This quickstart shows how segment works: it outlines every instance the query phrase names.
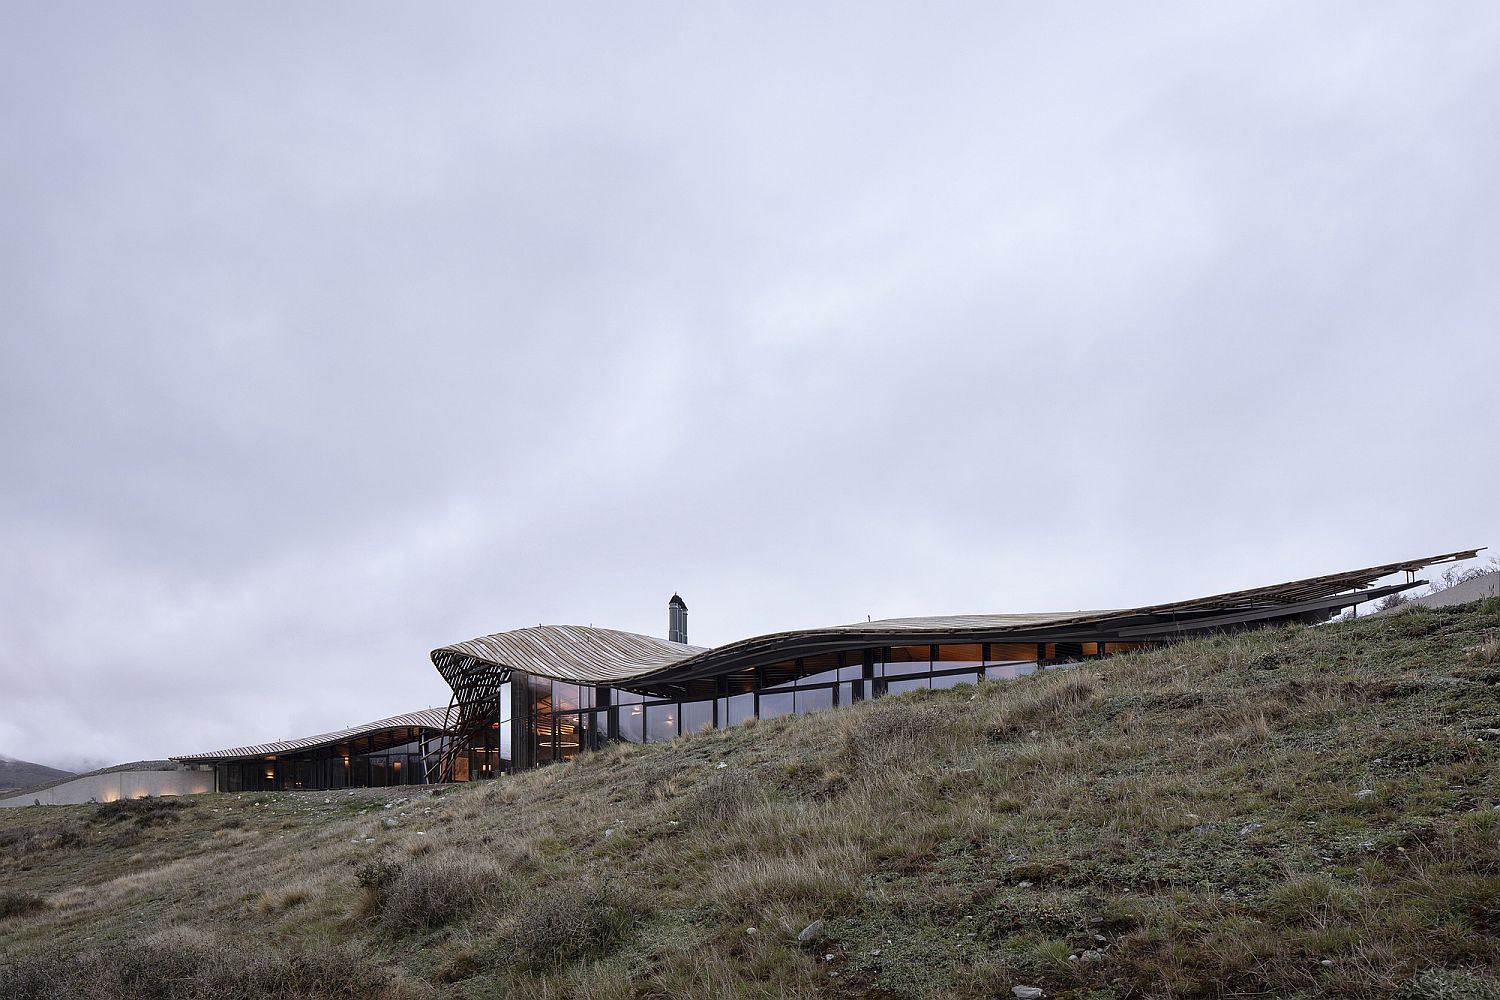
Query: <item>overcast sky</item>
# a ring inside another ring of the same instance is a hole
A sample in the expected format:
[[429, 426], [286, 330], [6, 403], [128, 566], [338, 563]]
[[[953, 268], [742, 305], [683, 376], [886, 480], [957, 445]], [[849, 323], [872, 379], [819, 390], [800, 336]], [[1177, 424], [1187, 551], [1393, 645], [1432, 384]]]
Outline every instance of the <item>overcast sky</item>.
[[1095, 608], [1164, 601], [1495, 542], [1500, 422], [1500, 7], [1490, 2], [1157, 4], [1011, 4], [351, 5], [0, 4], [0, 753], [59, 765], [156, 757], [311, 734], [448, 701], [427, 652], [452, 641], [546, 621], [665, 634], [667, 597], [685, 596], [694, 643], [895, 615]]

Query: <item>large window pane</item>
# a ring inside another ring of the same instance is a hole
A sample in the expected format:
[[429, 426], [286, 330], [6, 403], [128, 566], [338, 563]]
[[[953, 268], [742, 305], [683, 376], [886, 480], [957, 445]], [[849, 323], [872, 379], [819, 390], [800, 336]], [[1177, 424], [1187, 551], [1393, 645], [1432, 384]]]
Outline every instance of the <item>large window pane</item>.
[[534, 734], [535, 761], [539, 764], [552, 763], [555, 759], [556, 741], [553, 729], [553, 718], [549, 715], [535, 717]]
[[681, 729], [684, 734], [695, 732], [713, 727], [713, 700], [700, 701], [684, 702], [681, 706]]
[[833, 689], [829, 687], [796, 690], [794, 697], [795, 713], [802, 714], [833, 708]]
[[500, 685], [498, 696], [499, 718], [502, 722], [511, 719], [512, 690], [511, 683], [508, 681]]
[[620, 729], [620, 739], [627, 742], [639, 743], [644, 741], [644, 708], [640, 704], [621, 706], [618, 710], [618, 722]]
[[926, 645], [917, 646], [896, 646], [886, 650], [884, 658], [884, 676], [888, 677], [924, 673], [929, 672], [931, 668], [930, 647]]
[[864, 675], [865, 650], [852, 650], [839, 654], [841, 664], [838, 675], [840, 680], [853, 681], [860, 680]]
[[664, 742], [675, 738], [678, 733], [678, 706], [674, 703], [646, 705], [646, 742]]
[[553, 681], [553, 711], [560, 711], [576, 710], [581, 708], [579, 685], [558, 681]]
[[946, 689], [962, 684], [974, 684], [977, 680], [977, 670], [954, 674], [937, 674], [932, 677], [931, 686], [935, 689]]
[[582, 727], [580, 741], [582, 750], [596, 751], [603, 749], [609, 737], [607, 709], [599, 711], [582, 713], [581, 718]]
[[797, 660], [779, 662], [767, 665], [761, 668], [762, 688], [767, 689], [787, 686], [793, 683], [797, 676]]
[[793, 697], [791, 691], [781, 693], [770, 694], [762, 693], [759, 699], [759, 719], [769, 719], [781, 715], [791, 713], [794, 708]]
[[801, 686], [829, 683], [837, 680], [839, 665], [839, 654], [830, 653], [802, 658], [801, 675], [797, 685]]
[[726, 715], [727, 725], [736, 725], [745, 721], [754, 716], [754, 694], [746, 693], [731, 696], [727, 698]]
[[532, 703], [531, 707], [534, 714], [545, 714], [552, 711], [552, 683], [550, 679], [531, 675], [528, 678]]
[[578, 754], [581, 745], [580, 734], [580, 722], [578, 713], [568, 713], [556, 715], [557, 746], [558, 760], [570, 760]]

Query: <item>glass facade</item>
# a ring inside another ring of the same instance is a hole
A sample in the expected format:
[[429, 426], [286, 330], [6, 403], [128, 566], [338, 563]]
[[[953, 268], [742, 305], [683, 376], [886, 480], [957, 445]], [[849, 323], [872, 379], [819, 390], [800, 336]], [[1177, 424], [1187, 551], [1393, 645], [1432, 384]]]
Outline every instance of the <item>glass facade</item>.
[[[402, 728], [369, 733], [354, 740], [299, 752], [215, 763], [218, 790], [228, 792], [383, 787], [426, 783], [428, 766], [435, 761], [445, 746], [440, 731], [415, 728]], [[500, 727], [498, 722], [492, 730], [498, 739]]]
[[[503, 759], [504, 768], [533, 766], [572, 759], [581, 749], [596, 749], [612, 738], [634, 743], [665, 742], [687, 733], [736, 725], [751, 719], [817, 712], [869, 698], [928, 688], [941, 689], [985, 679], [1011, 679], [1045, 668], [1138, 648], [1139, 644], [985, 643], [886, 646], [799, 658], [734, 672], [714, 681], [715, 695], [683, 700], [659, 699], [622, 689], [571, 684], [518, 673], [513, 675], [529, 694], [526, 709], [500, 724], [502, 731], [515, 730], [502, 741], [530, 747], [529, 756]], [[502, 697], [503, 712], [510, 711], [508, 699]]]

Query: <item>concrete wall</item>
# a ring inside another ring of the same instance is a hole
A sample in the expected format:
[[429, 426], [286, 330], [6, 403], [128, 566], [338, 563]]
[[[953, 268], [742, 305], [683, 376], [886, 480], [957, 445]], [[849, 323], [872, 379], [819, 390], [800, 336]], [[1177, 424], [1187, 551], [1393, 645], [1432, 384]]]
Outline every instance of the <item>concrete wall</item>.
[[1469, 603], [1500, 595], [1500, 572], [1486, 574], [1446, 590], [1412, 599], [1409, 604], [1433, 607], [1441, 607]]
[[41, 790], [0, 799], [0, 809], [29, 806], [39, 802], [44, 805], [75, 804], [91, 802], [104, 802], [153, 796], [172, 796], [214, 792], [215, 773], [211, 770], [126, 770], [108, 773], [82, 776]]
[[1474, 601], [1481, 601], [1488, 597], [1500, 597], [1500, 573], [1488, 573], [1434, 594], [1426, 594], [1421, 597], [1414, 597], [1406, 603], [1376, 613], [1376, 615], [1394, 615], [1405, 607], [1411, 607], [1415, 604], [1421, 604], [1425, 607], [1447, 607], [1453, 604], [1468, 604]]

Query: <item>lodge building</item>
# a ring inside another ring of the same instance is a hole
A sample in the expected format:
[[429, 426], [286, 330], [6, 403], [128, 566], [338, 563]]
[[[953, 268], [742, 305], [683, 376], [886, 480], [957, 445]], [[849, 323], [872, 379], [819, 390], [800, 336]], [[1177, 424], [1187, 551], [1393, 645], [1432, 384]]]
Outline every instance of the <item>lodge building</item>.
[[183, 763], [215, 767], [220, 791], [331, 788], [477, 780], [568, 759], [614, 740], [661, 743], [701, 729], [732, 726], [748, 720], [819, 711], [919, 689], [1005, 679], [1195, 636], [1289, 622], [1320, 623], [1348, 608], [1422, 585], [1415, 575], [1428, 566], [1471, 558], [1480, 550], [1467, 550], [1174, 603], [1108, 611], [901, 618], [759, 636], [708, 649], [687, 643], [687, 604], [675, 593], [669, 602], [668, 639], [608, 629], [576, 626], [536, 626], [458, 642], [431, 651], [431, 661], [453, 693], [448, 709], [432, 709], [306, 739], [173, 758]]

